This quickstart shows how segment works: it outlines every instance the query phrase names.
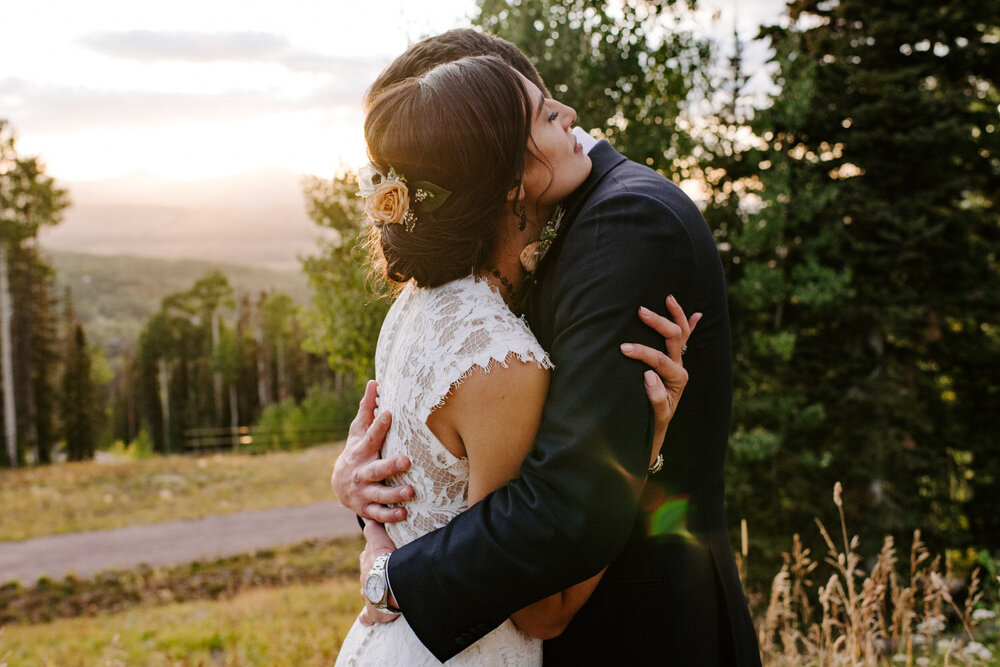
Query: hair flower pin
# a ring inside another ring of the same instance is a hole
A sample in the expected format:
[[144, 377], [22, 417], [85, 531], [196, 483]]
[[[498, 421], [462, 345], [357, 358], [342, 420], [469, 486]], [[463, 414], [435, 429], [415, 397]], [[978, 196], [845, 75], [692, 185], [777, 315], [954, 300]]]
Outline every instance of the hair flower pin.
[[359, 196], [365, 199], [365, 214], [377, 227], [386, 224], [404, 224], [408, 232], [412, 232], [417, 218], [416, 213], [432, 212], [442, 205], [451, 193], [427, 181], [414, 181], [412, 196], [406, 178], [390, 167], [385, 175], [370, 163], [358, 171]]

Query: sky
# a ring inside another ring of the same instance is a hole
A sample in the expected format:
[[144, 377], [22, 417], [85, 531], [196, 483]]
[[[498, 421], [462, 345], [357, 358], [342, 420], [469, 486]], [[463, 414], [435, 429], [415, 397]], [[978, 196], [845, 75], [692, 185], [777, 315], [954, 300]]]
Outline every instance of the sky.
[[[374, 3], [355, 0], [173, 0], [169, 3], [155, 0], [0, 0], [4, 29], [0, 44], [0, 118], [8, 119], [17, 135], [20, 154], [41, 156], [49, 174], [66, 181], [100, 180], [140, 172], [173, 179], [197, 180], [269, 168], [326, 176], [364, 163], [361, 99], [365, 89], [392, 59], [420, 37], [469, 24], [475, 0], [380, 0]], [[723, 12], [720, 24], [730, 35], [734, 20], [748, 38], [762, 21], [775, 21], [784, 0], [702, 0], [704, 18], [714, 9]], [[756, 46], [748, 56], [763, 61], [763, 46]]]

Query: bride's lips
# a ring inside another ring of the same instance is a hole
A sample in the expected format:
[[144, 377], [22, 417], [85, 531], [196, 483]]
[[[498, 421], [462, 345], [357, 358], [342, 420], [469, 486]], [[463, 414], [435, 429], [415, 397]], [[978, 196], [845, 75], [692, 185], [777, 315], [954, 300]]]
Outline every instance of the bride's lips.
[[582, 144], [578, 143], [580, 142], [574, 139], [575, 143], [574, 149], [574, 153], [581, 153], [583, 149]]

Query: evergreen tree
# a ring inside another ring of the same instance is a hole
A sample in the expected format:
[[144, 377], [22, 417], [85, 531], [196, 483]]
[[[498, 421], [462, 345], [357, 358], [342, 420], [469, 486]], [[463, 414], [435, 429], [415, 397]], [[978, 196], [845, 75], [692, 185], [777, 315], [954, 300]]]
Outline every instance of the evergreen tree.
[[26, 240], [12, 255], [10, 271], [12, 293], [18, 306], [15, 310], [13, 320], [13, 346], [15, 354], [15, 392], [19, 409], [19, 438], [25, 451], [34, 449], [36, 463], [50, 463], [57, 436], [56, 429], [58, 403], [55, 380], [61, 360], [59, 335], [56, 318], [57, 305], [52, 295], [54, 287], [54, 272], [40, 256], [37, 244], [34, 240]]
[[96, 439], [95, 417], [98, 407], [95, 384], [93, 383], [91, 354], [82, 325], [76, 323], [73, 329], [64, 369], [62, 388], [62, 409], [64, 433], [68, 461], [88, 460], [93, 457]]
[[726, 231], [737, 366], [737, 390], [730, 498], [752, 514], [751, 521], [773, 535], [826, 512], [828, 491], [838, 479], [854, 497], [846, 504], [864, 513], [863, 534], [874, 542], [887, 532], [905, 533], [919, 526], [937, 543], [1000, 546], [996, 429], [983, 420], [1000, 412], [1000, 356], [996, 194], [1000, 189], [996, 74], [1000, 72], [1000, 6], [990, 2], [945, 2], [929, 5], [863, 0], [791, 2], [788, 27], [764, 30], [775, 49], [779, 92], [753, 123], [765, 147], [749, 156], [759, 170], [761, 205]]
[[[66, 192], [57, 187], [38, 159], [21, 156], [17, 153], [14, 134], [5, 120], [0, 119], [0, 352], [0, 367], [3, 379], [3, 431], [5, 446], [0, 453], [0, 464], [15, 465], [25, 456], [18, 442], [26, 436], [38, 449], [38, 457], [44, 461], [49, 455], [53, 422], [50, 384], [53, 373], [54, 346], [52, 306], [50, 295], [50, 270], [39, 258], [34, 244], [40, 226], [58, 223], [69, 202]], [[14, 334], [14, 321], [18, 321], [17, 340]], [[11, 269], [15, 264], [19, 267], [16, 274]]]

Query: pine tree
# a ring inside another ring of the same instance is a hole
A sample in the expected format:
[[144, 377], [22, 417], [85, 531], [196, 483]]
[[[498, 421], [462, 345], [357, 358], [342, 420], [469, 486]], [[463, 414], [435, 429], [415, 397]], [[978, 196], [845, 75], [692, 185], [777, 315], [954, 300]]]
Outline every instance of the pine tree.
[[82, 325], [77, 322], [73, 329], [65, 363], [62, 387], [62, 404], [63, 424], [68, 460], [73, 461], [90, 460], [94, 454], [96, 438], [95, 415], [98, 408], [96, 390], [92, 375], [92, 361], [91, 354]]
[[55, 272], [40, 256], [37, 244], [34, 240], [26, 240], [13, 254], [10, 269], [12, 292], [19, 306], [15, 311], [13, 321], [13, 344], [15, 352], [15, 371], [17, 403], [20, 407], [21, 439], [24, 450], [35, 450], [35, 462], [44, 464], [52, 462], [52, 451], [57, 438], [57, 413], [58, 401], [55, 383], [61, 359], [58, 326], [56, 313], [57, 305], [53, 296]]
[[[34, 242], [41, 226], [58, 223], [69, 202], [66, 192], [57, 187], [38, 159], [20, 156], [16, 149], [14, 135], [6, 121], [0, 118], [0, 353], [0, 367], [3, 379], [3, 421], [5, 446], [0, 454], [0, 463], [13, 466], [23, 459], [25, 453], [18, 441], [26, 436], [37, 446], [39, 458], [46, 459], [51, 442], [52, 428], [51, 391], [53, 340], [51, 336], [53, 324], [48, 278], [49, 270], [38, 257]], [[16, 319], [20, 324], [16, 341], [13, 325]], [[16, 276], [10, 269], [15, 263], [21, 268]]]
[[737, 354], [737, 392], [731, 473], [733, 500], [752, 511], [758, 526], [804, 525], [828, 506], [826, 491], [839, 479], [865, 518], [863, 535], [873, 539], [922, 527], [930, 539], [953, 546], [969, 542], [997, 548], [1000, 535], [996, 430], [983, 420], [1000, 412], [1000, 348], [996, 194], [1000, 189], [997, 74], [1000, 70], [1000, 5], [988, 2], [943, 2], [930, 5], [862, 0], [800, 1], [789, 4], [791, 26], [763, 31], [775, 48], [779, 93], [753, 124], [765, 146], [758, 155], [761, 209], [728, 233], [731, 297]]

